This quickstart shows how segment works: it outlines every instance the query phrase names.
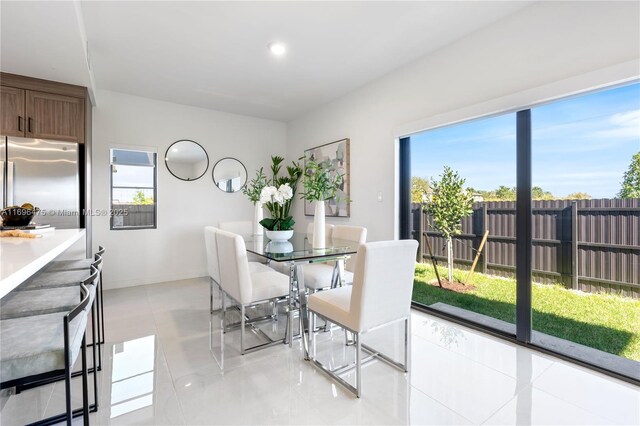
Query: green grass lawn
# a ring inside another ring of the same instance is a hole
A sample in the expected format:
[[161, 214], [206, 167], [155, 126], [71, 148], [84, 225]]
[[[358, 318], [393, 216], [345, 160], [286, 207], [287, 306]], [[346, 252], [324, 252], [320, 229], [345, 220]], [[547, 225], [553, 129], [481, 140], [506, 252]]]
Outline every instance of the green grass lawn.
[[[558, 285], [543, 285], [535, 284], [532, 290], [532, 300], [533, 310], [532, 317], [534, 330], [625, 357], [631, 359], [640, 361], [640, 300], [613, 295], [583, 293], [570, 290]], [[466, 293], [458, 293], [427, 284], [436, 279], [432, 265], [419, 264], [416, 269], [413, 293], [413, 301], [427, 305], [442, 302], [515, 324], [516, 281], [512, 279], [491, 276], [475, 273], [470, 282], [476, 289]], [[466, 271], [456, 271], [454, 277], [461, 279], [466, 276]], [[446, 268], [438, 268], [441, 277], [446, 277]]]

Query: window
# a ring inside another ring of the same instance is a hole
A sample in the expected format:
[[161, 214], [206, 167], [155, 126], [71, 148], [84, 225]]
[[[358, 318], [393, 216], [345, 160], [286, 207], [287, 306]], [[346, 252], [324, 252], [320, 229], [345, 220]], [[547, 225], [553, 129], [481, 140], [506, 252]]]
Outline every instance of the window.
[[156, 209], [156, 153], [154, 152], [119, 149], [111, 149], [111, 230], [130, 229], [141, 229], [156, 228], [156, 220], [157, 216]]

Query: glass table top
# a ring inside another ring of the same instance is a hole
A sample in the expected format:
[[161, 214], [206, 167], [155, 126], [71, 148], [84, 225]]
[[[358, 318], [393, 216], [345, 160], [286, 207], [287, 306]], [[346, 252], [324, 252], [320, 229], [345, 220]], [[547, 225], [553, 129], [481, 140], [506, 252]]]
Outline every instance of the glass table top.
[[261, 256], [273, 261], [296, 261], [320, 259], [325, 260], [333, 258], [345, 257], [356, 253], [358, 249], [358, 242], [328, 238], [325, 239], [325, 249], [314, 249], [312, 246], [311, 235], [309, 234], [295, 232], [292, 238], [286, 242], [274, 241], [269, 240], [267, 237], [254, 235], [250, 236], [243, 236], [247, 251], [254, 254]]

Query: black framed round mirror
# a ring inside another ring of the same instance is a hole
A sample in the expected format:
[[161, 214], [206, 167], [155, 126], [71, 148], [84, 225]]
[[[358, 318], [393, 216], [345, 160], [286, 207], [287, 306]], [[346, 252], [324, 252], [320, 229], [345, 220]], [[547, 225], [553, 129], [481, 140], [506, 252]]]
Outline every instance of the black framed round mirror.
[[244, 165], [238, 159], [227, 157], [218, 161], [214, 166], [212, 170], [212, 177], [215, 184], [222, 192], [233, 193], [240, 191], [245, 186], [247, 179], [247, 171]]
[[206, 172], [209, 166], [209, 158], [207, 153], [203, 147], [195, 141], [189, 140], [178, 140], [169, 146], [165, 154], [165, 163], [167, 168], [172, 175], [180, 180], [191, 181], [201, 178]]

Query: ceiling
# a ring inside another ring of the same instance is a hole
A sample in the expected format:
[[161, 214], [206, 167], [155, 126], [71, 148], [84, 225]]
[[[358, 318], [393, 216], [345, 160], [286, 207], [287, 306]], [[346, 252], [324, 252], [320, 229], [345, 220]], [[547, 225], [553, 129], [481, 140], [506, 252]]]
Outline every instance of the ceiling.
[[[70, 2], [3, 2], [0, 7], [1, 25], [0, 67], [5, 71], [68, 82], [178, 103], [283, 121], [288, 121], [360, 87], [527, 6], [529, 2], [506, 1], [350, 2], [146, 2], [112, 1]], [[273, 57], [266, 45], [274, 40], [286, 43], [288, 51], [284, 57]], [[90, 71], [85, 57], [83, 34], [85, 30], [91, 67]]]

